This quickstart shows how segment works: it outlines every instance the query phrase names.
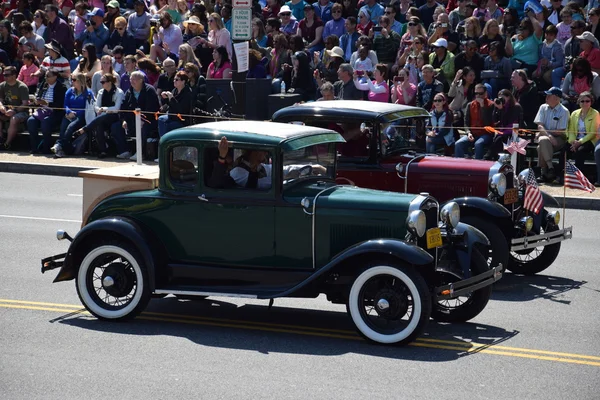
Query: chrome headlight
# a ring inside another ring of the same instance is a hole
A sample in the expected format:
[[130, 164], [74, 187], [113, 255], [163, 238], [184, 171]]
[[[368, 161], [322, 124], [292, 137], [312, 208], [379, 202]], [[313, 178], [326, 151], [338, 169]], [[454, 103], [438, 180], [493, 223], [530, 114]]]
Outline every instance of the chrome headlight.
[[455, 202], [450, 202], [442, 207], [440, 214], [440, 220], [451, 228], [455, 228], [460, 221], [460, 210], [459, 205]]
[[505, 174], [497, 173], [492, 176], [489, 183], [490, 189], [495, 195], [502, 196], [505, 194], [506, 188], [506, 177], [503, 175]]
[[559, 225], [561, 217], [560, 213], [559, 211], [555, 211], [553, 212], [549, 212], [547, 217], [549, 221], [554, 223], [555, 225]]
[[524, 169], [526, 170], [521, 171], [518, 176], [518, 181], [521, 186], [524, 186], [527, 181], [527, 180], [529, 173], [529, 169]]
[[395, 168], [397, 173], [400, 174], [402, 173], [404, 169], [404, 165], [402, 163], [398, 163]]
[[525, 230], [527, 232], [531, 231], [531, 230], [533, 227], [534, 222], [532, 217], [528, 216], [520, 219], [518, 224], [520, 228]]
[[511, 162], [511, 155], [506, 153], [502, 153], [504, 154], [500, 154], [498, 160], [499, 163], [504, 165], [506, 164], [510, 164]]
[[426, 217], [424, 212], [420, 210], [416, 210], [411, 212], [407, 218], [406, 225], [407, 223], [407, 228], [410, 232], [418, 237], [422, 237], [425, 233], [426, 227]]

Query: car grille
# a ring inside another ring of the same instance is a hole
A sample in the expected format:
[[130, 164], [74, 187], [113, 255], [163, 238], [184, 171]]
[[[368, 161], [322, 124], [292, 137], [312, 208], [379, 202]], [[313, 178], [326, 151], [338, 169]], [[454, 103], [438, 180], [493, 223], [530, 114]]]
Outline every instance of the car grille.
[[[419, 209], [425, 213], [426, 219], [426, 230], [433, 228], [438, 227], [438, 223], [439, 207], [437, 201], [430, 197], [427, 197], [420, 205]], [[418, 246], [424, 249], [427, 249], [427, 242], [426, 235], [422, 237], [417, 240]]]

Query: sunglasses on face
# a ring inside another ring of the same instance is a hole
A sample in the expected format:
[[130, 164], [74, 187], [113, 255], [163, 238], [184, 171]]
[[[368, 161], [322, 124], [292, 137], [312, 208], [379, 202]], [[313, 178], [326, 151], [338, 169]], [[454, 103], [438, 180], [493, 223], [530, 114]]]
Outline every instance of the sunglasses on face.
[[486, 93], [484, 92], [475, 92], [475, 95], [480, 96], [482, 96]]
[[174, 78], [174, 81], [182, 81], [182, 79], [178, 78]]
[[433, 102], [436, 103], [441, 103], [445, 101], [442, 99], [434, 99]]
[[391, 11], [385, 11], [385, 15], [390, 15], [394, 13]]
[[123, 27], [119, 27], [115, 29], [119, 30], [117, 31], [122, 31], [126, 29]]
[[103, 84], [107, 83], [109, 81], [103, 80], [101, 80], [100, 83]]
[[585, 100], [580, 100], [580, 103], [591, 103], [591, 100], [587, 99], [583, 99]]
[[279, 14], [283, 17], [286, 16], [291, 16], [291, 13], [289, 13], [285, 12], [287, 13], [283, 13]]
[[337, 11], [332, 11], [332, 14], [341, 14], [341, 11], [339, 10]]
[[123, 57], [121, 56], [114, 56], [114, 59], [118, 61], [122, 60]]
[[412, 27], [417, 26], [417, 24], [413, 22], [409, 22], [408, 25], [409, 26], [414, 26]]

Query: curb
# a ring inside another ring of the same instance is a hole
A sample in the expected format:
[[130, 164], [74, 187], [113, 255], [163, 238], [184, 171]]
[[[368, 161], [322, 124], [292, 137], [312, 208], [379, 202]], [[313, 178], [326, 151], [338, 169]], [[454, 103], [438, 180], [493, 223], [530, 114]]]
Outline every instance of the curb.
[[[52, 164], [28, 163], [9, 161], [0, 161], [0, 172], [4, 172], [24, 174], [49, 175], [68, 177], [78, 177], [78, 173], [81, 171], [100, 168], [96, 166], [57, 165]], [[571, 209], [588, 210], [600, 210], [600, 198], [576, 197], [566, 197], [565, 202], [565, 208]], [[559, 205], [558, 209], [563, 207], [562, 198], [557, 198]]]

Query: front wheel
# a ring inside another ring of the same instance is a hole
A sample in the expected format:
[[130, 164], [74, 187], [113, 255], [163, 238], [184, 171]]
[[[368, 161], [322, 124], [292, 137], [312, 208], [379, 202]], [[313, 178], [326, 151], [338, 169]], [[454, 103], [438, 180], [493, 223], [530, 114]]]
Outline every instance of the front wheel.
[[[478, 315], [486, 306], [491, 296], [492, 290], [492, 284], [460, 297], [453, 299], [447, 299], [441, 300], [434, 304], [432, 312], [432, 318], [437, 321], [446, 322], [466, 322]], [[490, 268], [486, 259], [477, 249], [473, 248], [471, 257], [470, 268], [472, 276], [487, 272]], [[447, 271], [438, 271], [438, 286], [444, 285], [464, 279], [464, 277], [458, 274]]]
[[424, 278], [413, 269], [409, 267], [386, 265], [377, 265], [368, 268], [357, 277], [351, 286], [347, 306], [348, 312], [361, 336], [371, 341], [382, 344], [405, 344], [414, 340], [423, 330], [429, 319], [431, 312], [431, 296]]
[[[523, 250], [519, 250], [514, 252], [510, 252], [508, 267], [507, 268], [512, 272], [516, 274], [533, 275], [543, 271], [551, 265], [559, 255], [561, 244], [560, 242], [551, 245]], [[559, 226], [550, 226], [544, 232], [544, 229], [540, 229], [540, 233], [557, 231]], [[536, 234], [535, 232], [531, 232], [532, 236]]]
[[111, 241], [94, 244], [88, 247], [80, 266], [76, 279], [76, 288], [81, 301], [87, 310], [99, 319], [110, 320], [122, 320], [134, 318], [145, 308], [151, 296], [148, 284], [147, 272], [141, 257], [136, 249], [127, 243], [119, 241]]

